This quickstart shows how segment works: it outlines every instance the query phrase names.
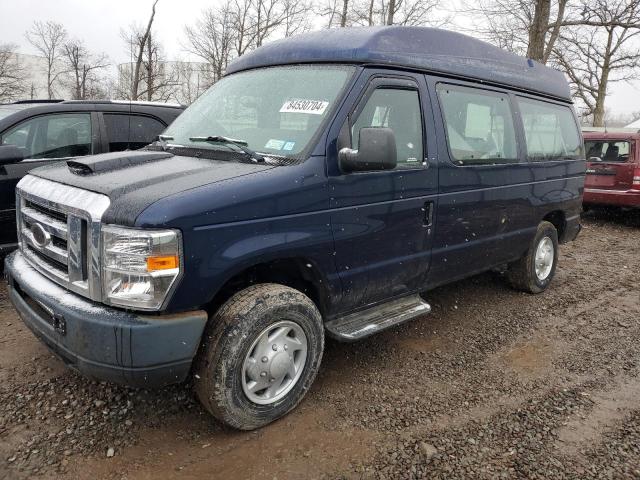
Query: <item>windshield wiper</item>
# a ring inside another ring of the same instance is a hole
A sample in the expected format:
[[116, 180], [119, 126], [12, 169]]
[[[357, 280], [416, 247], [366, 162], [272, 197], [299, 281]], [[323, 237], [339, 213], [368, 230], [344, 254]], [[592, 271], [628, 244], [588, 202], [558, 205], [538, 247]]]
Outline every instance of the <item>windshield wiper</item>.
[[227, 144], [234, 145], [247, 155], [249, 158], [255, 162], [264, 162], [265, 158], [261, 155], [248, 147], [248, 142], [241, 140], [234, 139], [223, 136], [217, 135], [215, 136], [201, 136], [189, 137], [189, 140], [193, 142], [203, 142]]

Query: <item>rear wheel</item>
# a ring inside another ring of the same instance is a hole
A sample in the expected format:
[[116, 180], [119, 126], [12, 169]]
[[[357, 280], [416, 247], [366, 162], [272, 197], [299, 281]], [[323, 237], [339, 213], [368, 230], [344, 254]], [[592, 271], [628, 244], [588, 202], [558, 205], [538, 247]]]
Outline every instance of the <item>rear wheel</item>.
[[536, 234], [524, 256], [518, 260], [509, 265], [507, 272], [507, 276], [511, 284], [517, 289], [531, 293], [540, 293], [548, 287], [555, 274], [557, 264], [558, 252], [558, 235], [555, 226], [549, 222], [544, 221], [539, 224]]
[[211, 318], [205, 336], [196, 368], [196, 392], [201, 402], [208, 411], [221, 421], [235, 428], [249, 430], [263, 426], [286, 414], [299, 403], [311, 385], [319, 368], [324, 346], [324, 329], [320, 313], [312, 301], [299, 291], [277, 284], [260, 284], [242, 290], [225, 303]]

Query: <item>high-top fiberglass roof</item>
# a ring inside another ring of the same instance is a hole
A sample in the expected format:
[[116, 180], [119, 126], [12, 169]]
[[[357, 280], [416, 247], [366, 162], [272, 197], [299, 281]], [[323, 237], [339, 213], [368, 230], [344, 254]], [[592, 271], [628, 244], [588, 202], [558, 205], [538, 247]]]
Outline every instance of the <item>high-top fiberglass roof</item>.
[[569, 88], [563, 74], [539, 63], [516, 55], [469, 36], [441, 29], [418, 27], [389, 26], [383, 27], [344, 28], [325, 30], [299, 35], [272, 42], [240, 57], [230, 64], [227, 70], [227, 74], [259, 67], [308, 63], [350, 63], [395, 66], [487, 81], [543, 94], [565, 100], [571, 101]]

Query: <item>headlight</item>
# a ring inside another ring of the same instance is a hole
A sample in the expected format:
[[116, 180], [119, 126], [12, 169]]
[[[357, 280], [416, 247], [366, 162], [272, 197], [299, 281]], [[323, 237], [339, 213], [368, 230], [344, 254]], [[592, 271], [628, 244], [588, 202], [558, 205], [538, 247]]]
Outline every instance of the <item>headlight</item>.
[[152, 230], [139, 230], [106, 225], [102, 227], [102, 272], [103, 298], [105, 302], [110, 304], [147, 310], [159, 310], [181, 271], [181, 239], [180, 232], [175, 230], [156, 231]]

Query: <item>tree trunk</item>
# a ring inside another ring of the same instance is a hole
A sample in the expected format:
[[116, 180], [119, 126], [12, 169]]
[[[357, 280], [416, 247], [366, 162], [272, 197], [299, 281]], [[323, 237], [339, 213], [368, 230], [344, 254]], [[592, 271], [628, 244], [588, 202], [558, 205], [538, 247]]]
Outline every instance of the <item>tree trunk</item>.
[[87, 97], [87, 93], [86, 89], [87, 85], [87, 79], [89, 72], [89, 68], [85, 65], [83, 65], [83, 70], [81, 88], [81, 99], [86, 101]]
[[373, 26], [373, 16], [374, 4], [374, 0], [370, 0], [369, 6], [368, 17], [368, 24], [369, 26]]
[[604, 78], [608, 76], [608, 70], [606, 74], [603, 70], [603, 76], [598, 89], [598, 96], [595, 103], [595, 107], [593, 113], [593, 127], [604, 127], [605, 107], [606, 89], [606, 85], [607, 79]]
[[593, 127], [604, 127], [605, 107], [605, 102], [609, 75], [611, 70], [611, 61], [614, 29], [610, 26], [608, 33], [608, 38], [607, 43], [603, 57], [601, 77], [598, 84], [597, 95], [593, 112]]
[[[74, 65], [73, 65], [75, 77], [75, 94], [74, 99], [79, 100], [83, 100], [82, 91], [82, 82], [79, 69], [80, 69], [80, 64], [76, 61]], [[86, 68], [83, 64], [83, 73]]]
[[386, 24], [389, 25], [393, 25], [395, 12], [396, 8], [396, 0], [389, 0], [388, 11], [387, 21]]
[[159, 0], [155, 0], [152, 7], [152, 12], [145, 32], [143, 36], [139, 41], [134, 73], [132, 80], [131, 95], [131, 100], [137, 100], [138, 96], [140, 77], [140, 72], [142, 65], [144, 50], [145, 47], [150, 34], [156, 10], [156, 5]]
[[536, 0], [533, 20], [529, 30], [529, 39], [527, 53], [527, 57], [543, 63], [545, 54], [545, 42], [546, 34], [549, 24], [551, 1], [549, 0]]
[[340, 26], [344, 28], [345, 27], [346, 27], [347, 22], [348, 6], [349, 0], [343, 0], [343, 8], [342, 13]]
[[147, 96], [147, 100], [150, 101], [153, 99], [154, 91], [154, 64], [152, 42], [152, 37], [150, 33], [147, 39], [147, 66], [146, 70]]
[[256, 32], [256, 48], [260, 47], [262, 42], [261, 41], [261, 25], [262, 17], [261, 19], [262, 9], [262, 2], [263, 1], [259, 0], [257, 6], [257, 11]]
[[47, 73], [47, 90], [48, 98], [50, 101], [53, 97], [52, 84], [51, 76], [52, 78], [52, 66], [50, 62], [49, 65]]
[[545, 64], [547, 63], [550, 57], [556, 42], [559, 36], [561, 26], [564, 19], [564, 15], [566, 6], [568, 0], [558, 0], [558, 10], [556, 20], [552, 27], [549, 39], [545, 44], [544, 49], [544, 54], [542, 59], [542, 63]]

